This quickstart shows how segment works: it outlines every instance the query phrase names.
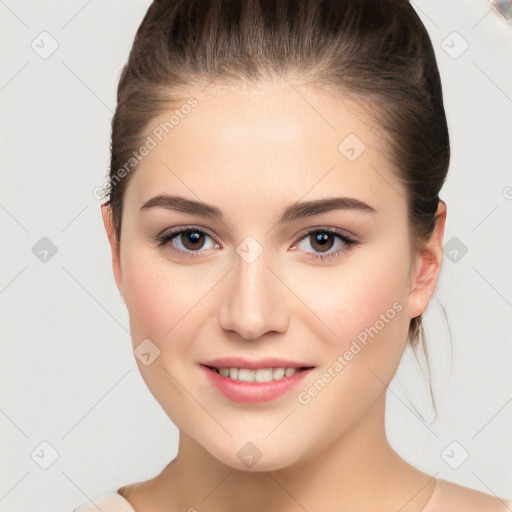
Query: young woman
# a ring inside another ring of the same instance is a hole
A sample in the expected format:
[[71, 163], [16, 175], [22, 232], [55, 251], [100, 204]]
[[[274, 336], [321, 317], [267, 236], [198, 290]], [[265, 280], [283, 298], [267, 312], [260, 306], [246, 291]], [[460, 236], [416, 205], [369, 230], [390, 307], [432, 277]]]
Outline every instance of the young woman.
[[385, 394], [408, 342], [418, 346], [422, 316], [434, 292], [441, 267], [446, 205], [439, 197], [449, 164], [449, 139], [438, 70], [428, 33], [408, 1], [398, 0], [154, 0], [142, 22], [119, 83], [117, 109], [113, 121], [109, 196], [101, 211], [110, 243], [115, 281], [129, 311], [131, 334], [139, 371], [152, 394], [180, 431], [178, 455], [156, 477], [103, 495], [78, 511], [169, 512], [173, 511], [244, 512], [346, 511], [355, 512], [503, 512], [512, 510], [512, 502], [436, 478], [411, 466], [390, 447], [385, 432]]

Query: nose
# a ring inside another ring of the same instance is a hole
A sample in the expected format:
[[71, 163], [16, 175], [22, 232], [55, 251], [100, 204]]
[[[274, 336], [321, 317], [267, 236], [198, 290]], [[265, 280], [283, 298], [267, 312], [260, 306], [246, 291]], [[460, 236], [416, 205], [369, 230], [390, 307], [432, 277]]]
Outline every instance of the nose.
[[229, 273], [228, 282], [223, 290], [223, 294], [218, 311], [218, 322], [223, 329], [235, 332], [245, 339], [250, 340], [258, 339], [268, 332], [285, 332], [288, 327], [289, 319], [286, 304], [286, 287], [268, 266], [264, 251], [255, 261], [249, 262], [237, 255], [233, 271]]

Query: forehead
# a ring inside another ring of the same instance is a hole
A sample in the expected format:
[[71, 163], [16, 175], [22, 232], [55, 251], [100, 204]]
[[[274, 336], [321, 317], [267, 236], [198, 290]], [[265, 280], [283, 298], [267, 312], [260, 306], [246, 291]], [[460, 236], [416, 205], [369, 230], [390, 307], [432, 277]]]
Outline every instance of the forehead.
[[141, 160], [125, 194], [139, 206], [158, 193], [177, 192], [206, 199], [213, 192], [218, 200], [221, 190], [231, 197], [234, 206], [234, 192], [240, 197], [270, 204], [274, 199], [295, 201], [308, 194], [310, 200], [326, 194], [350, 196], [373, 202], [375, 206], [390, 200], [403, 199], [395, 170], [389, 160], [382, 133], [370, 115], [371, 105], [364, 110], [347, 98], [335, 98], [321, 89], [284, 82], [257, 87], [219, 86], [187, 91], [178, 102], [150, 122], [144, 136], [151, 139], [153, 148]]

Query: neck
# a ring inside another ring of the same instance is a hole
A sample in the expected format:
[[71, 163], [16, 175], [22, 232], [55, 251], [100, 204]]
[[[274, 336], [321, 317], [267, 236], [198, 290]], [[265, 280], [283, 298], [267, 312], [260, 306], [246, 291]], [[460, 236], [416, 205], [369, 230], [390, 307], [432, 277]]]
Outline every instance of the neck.
[[155, 479], [157, 485], [153, 489], [153, 498], [155, 505], [147, 510], [206, 510], [214, 512], [259, 512], [263, 509], [269, 512], [289, 512], [301, 510], [382, 510], [419, 511], [429, 498], [434, 484], [430, 476], [415, 469], [401, 458], [389, 445], [385, 432], [385, 393], [369, 409], [365, 417], [324, 449], [290, 466], [275, 471], [242, 471], [229, 467], [216, 459], [200, 445], [181, 432], [177, 457]]

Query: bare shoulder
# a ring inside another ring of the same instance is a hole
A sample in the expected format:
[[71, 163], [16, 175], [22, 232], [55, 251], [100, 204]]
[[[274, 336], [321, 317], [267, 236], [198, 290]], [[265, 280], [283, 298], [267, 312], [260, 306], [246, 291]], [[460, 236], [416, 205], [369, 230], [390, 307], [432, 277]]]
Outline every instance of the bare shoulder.
[[117, 493], [123, 497], [129, 504], [132, 508], [134, 512], [137, 512], [142, 510], [146, 512], [151, 512], [153, 509], [153, 499], [156, 495], [156, 491], [154, 479], [129, 484], [122, 487], [117, 490]]
[[432, 499], [424, 510], [424, 512], [512, 512], [512, 501], [498, 497], [445, 480], [438, 479], [435, 491]]
[[141, 495], [143, 495], [145, 490], [147, 486], [147, 482], [139, 482], [126, 485], [117, 489], [117, 493], [123, 497], [127, 501], [131, 504], [133, 508], [136, 508], [136, 505], [140, 505], [141, 501]]
[[139, 482], [131, 483], [117, 489], [117, 493], [125, 499], [133, 509], [133, 512], [152, 512], [158, 510], [162, 510], [162, 503], [168, 503], [168, 492], [170, 488], [169, 480], [162, 477], [168, 474], [170, 469], [174, 467], [173, 460], [158, 474], [151, 478]]

